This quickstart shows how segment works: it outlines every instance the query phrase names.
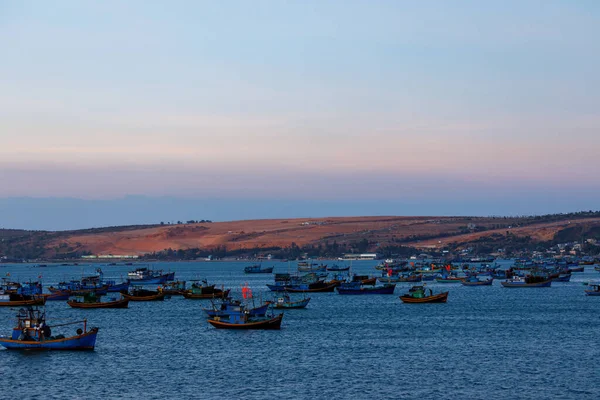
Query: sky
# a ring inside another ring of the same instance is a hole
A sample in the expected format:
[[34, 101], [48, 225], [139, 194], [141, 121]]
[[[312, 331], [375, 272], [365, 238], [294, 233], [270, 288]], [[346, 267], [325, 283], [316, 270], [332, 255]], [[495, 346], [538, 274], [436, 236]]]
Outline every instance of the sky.
[[350, 215], [513, 215], [600, 209], [600, 113], [600, 3], [596, 1], [243, 1], [52, 1], [0, 1], [0, 228], [59, 229], [183, 219], [237, 219]]

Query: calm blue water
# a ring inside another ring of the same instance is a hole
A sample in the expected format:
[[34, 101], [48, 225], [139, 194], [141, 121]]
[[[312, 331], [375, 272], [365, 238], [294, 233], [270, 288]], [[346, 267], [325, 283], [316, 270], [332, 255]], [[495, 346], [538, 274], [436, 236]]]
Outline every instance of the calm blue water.
[[[571, 283], [555, 283], [548, 289], [504, 289], [496, 281], [492, 287], [465, 287], [454, 284], [429, 284], [435, 290], [450, 289], [448, 304], [404, 305], [398, 298], [410, 284], [398, 284], [395, 296], [340, 296], [336, 293], [313, 294], [308, 309], [286, 311], [281, 331], [252, 331], [240, 332], [216, 330], [207, 323], [200, 307], [207, 302], [186, 300], [178, 297], [163, 302], [133, 303], [125, 310], [74, 310], [62, 302], [49, 302], [47, 308], [48, 319], [63, 320], [87, 318], [90, 326], [100, 326], [96, 350], [92, 352], [69, 352], [23, 353], [0, 350], [0, 398], [135, 398], [154, 399], [177, 398], [356, 398], [449, 398], [472, 399], [507, 398], [600, 398], [600, 369], [596, 367], [600, 354], [600, 298], [584, 297], [582, 281], [600, 278], [591, 268], [574, 275]], [[248, 282], [256, 296], [268, 293], [264, 285], [272, 280], [272, 275], [244, 275], [242, 270], [249, 263], [199, 262], [192, 263], [156, 264], [162, 268], [175, 270], [177, 279], [207, 278], [212, 283], [223, 284], [241, 294], [241, 283]], [[0, 266], [0, 277], [10, 273], [12, 279], [28, 280], [42, 274], [45, 285], [94, 272], [94, 266], [67, 266], [36, 268], [30, 265]], [[0, 334], [9, 335], [14, 322], [14, 310], [0, 308]], [[126, 276], [127, 266], [103, 266], [106, 278]], [[354, 272], [376, 274], [375, 261], [353, 263]], [[275, 264], [278, 272], [287, 272], [288, 264]]]

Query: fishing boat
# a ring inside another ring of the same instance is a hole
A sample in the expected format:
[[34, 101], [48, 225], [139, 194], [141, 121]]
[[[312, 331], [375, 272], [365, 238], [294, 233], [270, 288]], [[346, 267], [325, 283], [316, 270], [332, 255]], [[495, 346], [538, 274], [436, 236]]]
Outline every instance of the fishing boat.
[[273, 317], [254, 318], [250, 317], [248, 313], [243, 310], [239, 312], [229, 314], [225, 317], [218, 317], [218, 316], [208, 320], [211, 325], [218, 329], [224, 329], [247, 330], [253, 329], [268, 330], [279, 330], [282, 323], [283, 313]]
[[434, 280], [438, 283], [459, 283], [463, 282], [466, 278], [462, 277], [452, 276], [441, 276], [443, 277], [438, 277]]
[[127, 282], [117, 283], [114, 281], [103, 281], [108, 285], [107, 292], [126, 292], [128, 291], [130, 286], [130, 282]]
[[351, 282], [359, 282], [363, 285], [375, 285], [377, 281], [377, 277], [370, 277], [367, 275], [359, 275], [353, 274]]
[[[437, 294], [433, 294], [433, 290], [429, 289], [426, 289], [424, 285], [417, 286], [413, 286], [409, 291], [409, 292], [399, 297], [403, 303], [446, 303], [448, 296], [449, 292], [444, 292]], [[427, 290], [430, 292], [427, 294]]]
[[553, 281], [544, 277], [536, 276], [528, 276], [524, 278], [522, 277], [516, 276], [512, 278], [502, 282], [501, 283], [502, 286], [508, 288], [529, 288], [550, 287], [552, 282]]
[[89, 294], [85, 296], [82, 296], [82, 300], [76, 299], [72, 299], [66, 302], [71, 308], [83, 308], [87, 309], [98, 308], [128, 308], [128, 304], [130, 300], [126, 298], [115, 298], [105, 302], [101, 301], [101, 296], [97, 296], [93, 294]]
[[134, 284], [138, 285], [143, 284], [161, 284], [174, 279], [174, 272], [165, 273], [161, 270], [152, 270], [147, 267], [143, 267], [135, 269], [134, 271], [128, 272], [128, 282]]
[[384, 276], [380, 278], [378, 278], [378, 281], [382, 283], [397, 283], [408, 282], [412, 283], [421, 282], [422, 278], [422, 275], [418, 274], [420, 275], [410, 275], [406, 276], [404, 275], [400, 275]]
[[46, 294], [42, 294], [46, 299], [46, 301], [63, 301], [67, 300], [71, 297], [71, 293], [70, 291], [66, 291], [64, 292], [57, 292]]
[[378, 294], [393, 294], [396, 286], [395, 284], [385, 284], [381, 286], [375, 286], [367, 287], [357, 282], [348, 282], [350, 283], [345, 283], [336, 288], [340, 295], [355, 295]]
[[[29, 307], [27, 308], [22, 308], [17, 315], [17, 325], [13, 330], [10, 338], [4, 336], [0, 337], [0, 344], [8, 349], [21, 350], [94, 350], [96, 339], [99, 328], [95, 328], [87, 329], [87, 320], [78, 321], [54, 325], [46, 325], [45, 313], [36, 308]], [[83, 324], [83, 329], [78, 328], [75, 336], [67, 337], [63, 335], [52, 335], [52, 328], [66, 326], [75, 324]]]
[[350, 268], [350, 266], [340, 266], [336, 264], [334, 264], [334, 265], [330, 267], [326, 267], [326, 270], [332, 272], [339, 272], [348, 271]]
[[14, 307], [25, 306], [44, 305], [46, 301], [46, 297], [42, 295], [26, 295], [14, 293], [0, 293], [0, 307]]
[[244, 268], [244, 273], [248, 274], [263, 273], [272, 273], [274, 268], [275, 267], [268, 267], [264, 268], [259, 264], [256, 265], [248, 266]]
[[298, 272], [325, 272], [327, 269], [327, 265], [322, 264], [320, 265], [316, 263], [312, 263], [307, 266], [298, 266]]
[[186, 281], [175, 281], [173, 282], [169, 282], [165, 283], [160, 286], [160, 291], [166, 295], [171, 296], [177, 295], [181, 295], [184, 293], [182, 292], [186, 290]]
[[204, 299], [223, 298], [227, 298], [229, 295], [230, 289], [224, 290], [224, 288], [220, 289], [216, 288], [214, 284], [208, 285], [207, 280], [201, 281], [193, 281], [191, 289], [186, 290], [181, 292], [185, 299]]
[[276, 273], [274, 278], [276, 283], [272, 284], [267, 284], [267, 286], [270, 290], [275, 292], [284, 291], [291, 287], [293, 288], [306, 287], [307, 285], [314, 284], [320, 281], [319, 276], [315, 273], [310, 273], [300, 276], [296, 275], [292, 275], [288, 273]]
[[132, 301], [163, 301], [166, 295], [159, 291], [153, 291], [141, 288], [134, 288], [131, 292], [131, 294], [125, 293], [122, 294], [125, 299]]
[[485, 280], [481, 280], [475, 276], [474, 276], [467, 278], [463, 281], [460, 283], [464, 286], [488, 286], [493, 284], [493, 282], [494, 278], [487, 279]]
[[107, 294], [109, 286], [104, 284], [96, 283], [92, 284], [88, 282], [84, 283], [81, 281], [73, 280], [69, 282], [60, 282], [57, 287], [51, 286], [47, 289], [52, 293], [63, 292], [68, 292], [73, 295], [82, 296], [88, 293], [94, 293], [100, 295]]
[[227, 298], [222, 301], [220, 305], [217, 305], [213, 303], [211, 308], [201, 308], [209, 317], [224, 317], [231, 313], [241, 312], [243, 308], [247, 311], [250, 317], [263, 317], [266, 315], [268, 308], [271, 303], [267, 302], [257, 307], [251, 307], [249, 304], [245, 305], [239, 300], [234, 300], [230, 298]]
[[337, 281], [331, 282], [320, 281], [310, 284], [304, 284], [286, 287], [282, 290], [292, 293], [312, 293], [329, 292], [333, 292], [337, 286], [338, 287], [340, 283]]
[[306, 297], [300, 300], [295, 300], [297, 301], [292, 300], [288, 293], [284, 293], [274, 301], [271, 306], [276, 309], [302, 309], [306, 308], [311, 299], [310, 297], [306, 298]]
[[596, 284], [589, 283], [588, 286], [591, 289], [586, 289], [584, 293], [588, 296], [600, 296], [600, 284], [596, 283]]

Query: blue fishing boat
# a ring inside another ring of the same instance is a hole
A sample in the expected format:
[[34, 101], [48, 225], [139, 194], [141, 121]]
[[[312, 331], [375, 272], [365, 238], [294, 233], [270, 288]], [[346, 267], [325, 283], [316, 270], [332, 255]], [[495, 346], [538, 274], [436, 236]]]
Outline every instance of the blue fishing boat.
[[209, 317], [216, 317], [214, 316], [224, 317], [229, 314], [239, 312], [244, 308], [248, 313], [252, 317], [264, 317], [266, 314], [270, 304], [270, 302], [267, 302], [257, 307], [252, 307], [249, 305], [245, 305], [240, 301], [227, 298], [219, 305], [213, 303], [211, 308], [201, 308]]
[[320, 280], [319, 276], [315, 273], [311, 273], [300, 276], [296, 275], [292, 275], [288, 273], [276, 273], [274, 278], [275, 280], [275, 284], [267, 284], [267, 287], [272, 291], [278, 292], [283, 291], [290, 287], [295, 288], [299, 288], [304, 285], [305, 286], [316, 283]]
[[488, 286], [493, 284], [494, 277], [486, 280], [481, 280], [476, 276], [472, 276], [467, 278], [463, 281], [460, 283], [464, 286]]
[[[78, 321], [51, 326], [46, 324], [45, 312], [30, 307], [21, 309], [17, 315], [17, 325], [14, 329], [10, 338], [2, 336], [0, 338], [0, 345], [12, 350], [94, 350], [96, 339], [99, 328], [95, 328], [87, 329], [87, 320]], [[83, 329], [78, 328], [75, 336], [67, 337], [63, 335], [53, 335], [52, 328], [67, 326], [76, 324], [83, 324]]]
[[511, 279], [501, 282], [501, 286], [508, 288], [530, 288], [551, 287], [552, 280], [543, 277], [533, 276], [528, 276], [524, 278], [516, 276]]
[[262, 266], [258, 264], [256, 265], [248, 266], [244, 268], [244, 273], [250, 274], [257, 273], [272, 273], [274, 268], [275, 267], [270, 267], [262, 268]]
[[284, 292], [282, 296], [278, 297], [271, 305], [274, 309], [302, 309], [306, 308], [311, 299], [310, 297], [306, 297], [300, 300], [292, 300], [289, 294]]
[[110, 292], [126, 292], [129, 290], [130, 284], [129, 282], [116, 283], [115, 281], [109, 281], [104, 281], [108, 286], [107, 291]]
[[377, 294], [393, 294], [396, 286], [395, 284], [387, 284], [380, 286], [364, 286], [357, 282], [350, 282], [346, 283], [342, 283], [337, 289], [337, 290], [340, 295], [354, 295]]

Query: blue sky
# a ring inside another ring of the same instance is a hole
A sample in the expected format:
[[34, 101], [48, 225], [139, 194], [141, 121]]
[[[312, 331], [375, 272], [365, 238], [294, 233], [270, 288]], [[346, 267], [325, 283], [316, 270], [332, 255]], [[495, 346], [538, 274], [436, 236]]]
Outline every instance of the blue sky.
[[[51, 199], [74, 198], [112, 206], [128, 196], [141, 196], [163, 205], [163, 198], [203, 202], [207, 214], [188, 218], [257, 218], [278, 216], [290, 209], [276, 204], [288, 204], [300, 216], [382, 214], [520, 214], [597, 209], [600, 138], [600, 76], [600, 3], [589, 1], [346, 1], [250, 2], [152, 1], [52, 2], [0, 1], [0, 45], [2, 49], [0, 107], [0, 198], [37, 198], [35, 207], [42, 207]], [[100, 224], [111, 216], [111, 207], [98, 207], [97, 220], [85, 223]], [[154, 222], [157, 213], [150, 211], [124, 223]], [[0, 214], [18, 218], [6, 201]], [[249, 200], [273, 206], [247, 208]], [[65, 214], [71, 228], [82, 220]], [[53, 228], [50, 218], [42, 226]], [[223, 201], [232, 206], [222, 211]]]

